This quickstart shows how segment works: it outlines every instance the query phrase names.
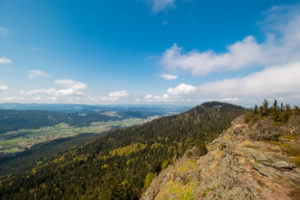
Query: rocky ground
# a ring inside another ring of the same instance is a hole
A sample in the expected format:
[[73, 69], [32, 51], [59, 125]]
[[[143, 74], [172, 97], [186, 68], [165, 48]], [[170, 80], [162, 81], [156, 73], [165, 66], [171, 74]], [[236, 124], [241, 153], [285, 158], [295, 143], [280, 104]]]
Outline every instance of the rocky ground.
[[180, 200], [195, 199], [206, 199], [213, 200], [218, 199], [227, 200], [231, 199], [236, 200], [258, 199], [269, 200], [296, 200], [300, 198], [300, 119], [291, 119], [288, 123], [279, 126], [274, 124], [270, 118], [266, 118], [254, 123], [245, 124], [242, 116], [232, 122], [232, 126], [221, 135], [214, 141], [207, 145], [208, 152], [205, 156], [199, 157], [196, 154], [196, 148], [187, 151], [183, 157], [158, 175], [152, 182], [150, 186], [140, 199], [147, 200], [151, 200], [176, 199]]

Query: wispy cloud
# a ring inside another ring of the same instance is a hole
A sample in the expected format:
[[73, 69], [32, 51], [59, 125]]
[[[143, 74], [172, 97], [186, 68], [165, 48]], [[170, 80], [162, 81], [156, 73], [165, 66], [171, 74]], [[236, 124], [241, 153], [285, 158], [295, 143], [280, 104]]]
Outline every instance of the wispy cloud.
[[29, 79], [33, 79], [38, 77], [42, 77], [47, 78], [45, 77], [50, 77], [51, 75], [46, 72], [38, 70], [30, 70], [28, 73], [28, 77]]
[[169, 80], [173, 80], [178, 78], [178, 76], [177, 75], [167, 74], [161, 74], [160, 77], [162, 77], [164, 79]]
[[60, 89], [52, 88], [46, 88], [36, 89], [28, 91], [20, 91], [20, 94], [22, 95], [26, 95], [45, 94], [55, 96], [64, 96], [75, 95], [79, 95], [83, 94], [82, 91], [82, 90], [86, 89], [87, 85], [84, 83], [72, 80], [64, 79], [62, 80], [57, 80], [53, 83], [64, 88]]
[[120, 91], [110, 92], [108, 96], [111, 97], [123, 97], [128, 95], [128, 92], [124, 90]]
[[4, 56], [0, 57], [0, 64], [11, 64], [12, 62], [12, 60], [11, 59]]
[[[170, 48], [165, 51], [161, 59], [161, 63], [168, 69], [177, 69], [189, 72], [194, 75], [205, 75], [214, 72], [221, 72], [225, 71], [236, 70], [247, 67], [257, 66], [268, 67], [277, 64], [283, 64], [287, 62], [295, 62], [300, 60], [300, 6], [296, 6], [288, 7], [284, 6], [271, 9], [267, 12], [266, 20], [268, 24], [265, 25], [266, 31], [265, 42], [260, 43], [252, 36], [247, 36], [242, 40], [228, 46], [227, 47], [227, 52], [219, 53], [212, 50], [209, 50], [201, 52], [194, 50], [186, 53], [182, 51], [184, 49], [175, 44]], [[278, 20], [282, 14], [287, 21]], [[290, 11], [288, 13], [282, 11], [287, 9]]]
[[145, 0], [152, 5], [152, 11], [155, 13], [159, 12], [166, 9], [167, 8], [176, 6], [175, 5], [175, 0]]
[[5, 35], [8, 33], [8, 29], [4, 27], [1, 27], [0, 25], [0, 34]]

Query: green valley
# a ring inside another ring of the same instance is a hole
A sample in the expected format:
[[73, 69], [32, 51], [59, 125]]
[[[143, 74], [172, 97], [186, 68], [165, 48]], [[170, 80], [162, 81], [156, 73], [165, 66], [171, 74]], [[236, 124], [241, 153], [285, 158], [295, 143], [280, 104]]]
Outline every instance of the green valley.
[[10, 131], [0, 134], [0, 152], [8, 153], [12, 153], [21, 152], [31, 148], [32, 146], [40, 143], [62, 138], [75, 136], [82, 133], [95, 133], [99, 134], [107, 132], [114, 129], [119, 128], [136, 125], [156, 118], [159, 116], [153, 116], [145, 119], [139, 118], [129, 118], [121, 120], [109, 121], [104, 121], [92, 122], [89, 126], [85, 126], [81, 127], [71, 126], [65, 123], [62, 123], [52, 126], [41, 127], [37, 129], [19, 129], [15, 131]]

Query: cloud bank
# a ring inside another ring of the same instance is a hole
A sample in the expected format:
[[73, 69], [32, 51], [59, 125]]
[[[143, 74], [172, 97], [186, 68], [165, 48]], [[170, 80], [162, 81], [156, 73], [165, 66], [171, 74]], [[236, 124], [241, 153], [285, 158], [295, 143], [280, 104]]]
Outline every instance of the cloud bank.
[[300, 61], [295, 63], [290, 63], [286, 65], [272, 66], [262, 71], [251, 74], [242, 78], [234, 78], [215, 81], [205, 83], [198, 86], [195, 86], [183, 83], [168, 89], [166, 91], [162, 96], [149, 94], [145, 96], [145, 101], [156, 102], [170, 102], [175, 101], [194, 102], [198, 102], [216, 100], [218, 101], [237, 102], [241, 103], [245, 105], [256, 103], [266, 98], [272, 99], [276, 98], [282, 100], [298, 103], [300, 99]]
[[197, 92], [202, 95], [223, 96], [232, 96], [236, 95], [247, 96], [269, 96], [273, 95], [278, 96], [288, 96], [296, 94], [300, 94], [300, 62], [279, 66], [275, 66], [267, 68], [265, 70], [251, 74], [243, 78], [235, 78], [212, 82], [207, 83], [199, 86]]

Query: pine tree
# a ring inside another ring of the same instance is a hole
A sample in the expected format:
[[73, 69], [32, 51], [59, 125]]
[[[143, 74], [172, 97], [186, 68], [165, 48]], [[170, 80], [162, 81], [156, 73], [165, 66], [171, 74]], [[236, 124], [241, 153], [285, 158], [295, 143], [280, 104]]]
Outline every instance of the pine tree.
[[266, 116], [267, 115], [269, 110], [268, 111], [269, 102], [265, 99], [262, 106], [263, 106], [263, 115]]
[[285, 122], [287, 122], [289, 119], [291, 115], [292, 114], [290, 105], [288, 104], [286, 104], [283, 117]]
[[275, 98], [273, 105], [273, 109], [278, 110], [278, 104], [277, 106], [278, 103], [276, 99]]
[[258, 109], [258, 108], [257, 104], [256, 106], [255, 104], [254, 110], [255, 111], [253, 111], [256, 116], [259, 112]]
[[279, 122], [280, 121], [279, 110], [277, 103], [277, 100], [275, 99], [273, 104], [272, 111], [272, 117], [275, 122]]
[[280, 108], [280, 112], [283, 112], [284, 110], [284, 106], [282, 102], [281, 103]]

